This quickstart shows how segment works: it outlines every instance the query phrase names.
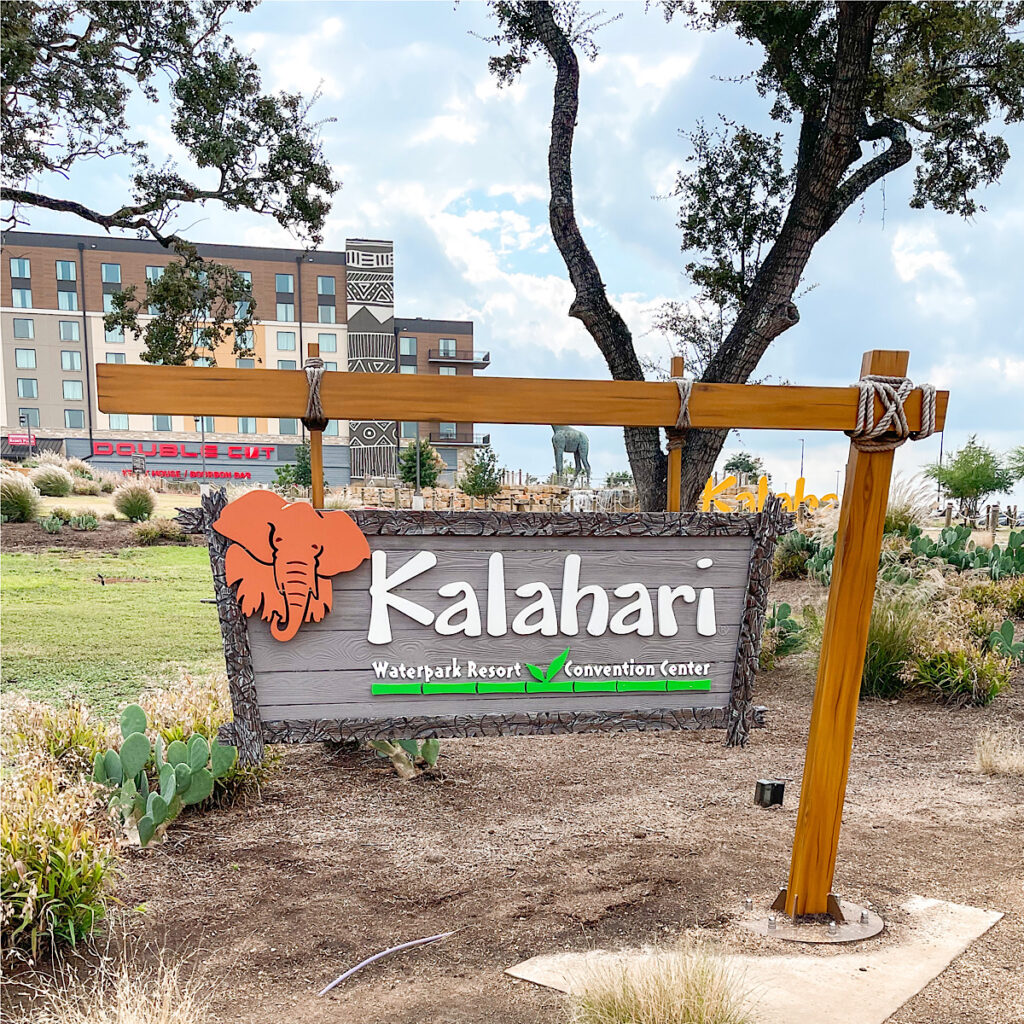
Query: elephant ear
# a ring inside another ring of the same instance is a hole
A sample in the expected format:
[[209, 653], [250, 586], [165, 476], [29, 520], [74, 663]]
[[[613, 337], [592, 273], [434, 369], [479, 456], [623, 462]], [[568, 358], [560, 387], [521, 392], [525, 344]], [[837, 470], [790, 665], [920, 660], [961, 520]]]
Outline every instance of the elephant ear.
[[213, 529], [225, 537], [239, 544], [258, 560], [270, 564], [274, 559], [274, 553], [271, 545], [272, 527], [287, 504], [280, 496], [271, 491], [255, 490], [246, 493], [227, 505], [219, 517], [213, 524]]
[[318, 513], [323, 520], [321, 535], [323, 549], [318, 560], [317, 573], [321, 576], [329, 577], [355, 568], [370, 556], [370, 549], [365, 537], [351, 517], [341, 510], [332, 510]]

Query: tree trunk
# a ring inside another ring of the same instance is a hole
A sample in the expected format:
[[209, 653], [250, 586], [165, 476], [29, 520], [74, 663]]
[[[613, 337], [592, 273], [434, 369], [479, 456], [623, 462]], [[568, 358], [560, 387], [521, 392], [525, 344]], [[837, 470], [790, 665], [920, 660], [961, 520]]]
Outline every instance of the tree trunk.
[[[609, 301], [597, 266], [583, 238], [575, 217], [571, 166], [572, 148], [578, 108], [579, 68], [575, 51], [555, 20], [549, 2], [535, 2], [528, 7], [538, 39], [556, 66], [556, 75], [548, 161], [550, 194], [549, 217], [552, 234], [576, 291], [569, 315], [581, 321], [600, 349], [614, 380], [644, 380], [644, 375], [634, 349], [631, 333], [621, 316]], [[656, 511], [665, 509], [667, 461], [660, 444], [660, 431], [656, 428], [624, 428], [625, 443], [642, 511]]]

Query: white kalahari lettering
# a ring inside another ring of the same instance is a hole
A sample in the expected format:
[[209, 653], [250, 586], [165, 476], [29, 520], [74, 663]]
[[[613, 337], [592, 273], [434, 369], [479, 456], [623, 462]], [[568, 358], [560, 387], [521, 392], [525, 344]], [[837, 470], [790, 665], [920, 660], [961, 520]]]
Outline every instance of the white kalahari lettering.
[[429, 570], [437, 564], [437, 557], [432, 552], [420, 551], [388, 576], [387, 571], [387, 555], [385, 551], [373, 551], [371, 558], [371, 582], [369, 590], [371, 601], [370, 621], [367, 639], [372, 644], [384, 644], [392, 642], [392, 634], [389, 610], [394, 609], [424, 625], [431, 625], [435, 619], [433, 613], [419, 604], [391, 593], [394, 588]]

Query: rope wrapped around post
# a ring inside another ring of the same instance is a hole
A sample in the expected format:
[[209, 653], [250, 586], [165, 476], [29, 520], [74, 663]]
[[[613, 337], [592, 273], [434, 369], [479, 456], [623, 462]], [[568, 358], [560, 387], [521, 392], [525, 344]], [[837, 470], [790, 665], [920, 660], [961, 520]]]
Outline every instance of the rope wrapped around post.
[[693, 381], [687, 379], [674, 377], [671, 381], [676, 384], [679, 394], [680, 404], [676, 422], [674, 427], [666, 428], [669, 451], [681, 449], [683, 445], [684, 431], [690, 428], [690, 422], [688, 404]]
[[[922, 396], [922, 428], [918, 431], [910, 431], [904, 410], [905, 400], [916, 387], [909, 378], [877, 375], [865, 375], [855, 385], [859, 390], [856, 428], [846, 432], [854, 446], [864, 452], [878, 452], [891, 451], [905, 443], [908, 438], [915, 440], [923, 439], [934, 433], [936, 414], [936, 388], [928, 383], [920, 385]], [[877, 397], [883, 408], [883, 412], [878, 421], [874, 420], [874, 404]]]
[[321, 383], [324, 372], [324, 361], [318, 357], [310, 357], [305, 360], [304, 369], [307, 377], [308, 393], [306, 414], [301, 421], [308, 431], [324, 431], [329, 421], [324, 416], [320, 394]]

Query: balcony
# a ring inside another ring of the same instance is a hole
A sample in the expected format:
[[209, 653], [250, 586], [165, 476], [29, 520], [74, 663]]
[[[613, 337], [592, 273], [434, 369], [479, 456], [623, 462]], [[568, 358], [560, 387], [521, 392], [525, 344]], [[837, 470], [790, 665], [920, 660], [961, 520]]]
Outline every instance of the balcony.
[[459, 432], [450, 434], [434, 431], [430, 431], [428, 440], [432, 444], [471, 446], [481, 446], [490, 443], [490, 434], [476, 434]]
[[490, 351], [458, 350], [452, 352], [448, 350], [437, 350], [429, 349], [428, 354], [428, 361], [432, 363], [463, 364], [483, 369], [489, 366], [490, 360]]

